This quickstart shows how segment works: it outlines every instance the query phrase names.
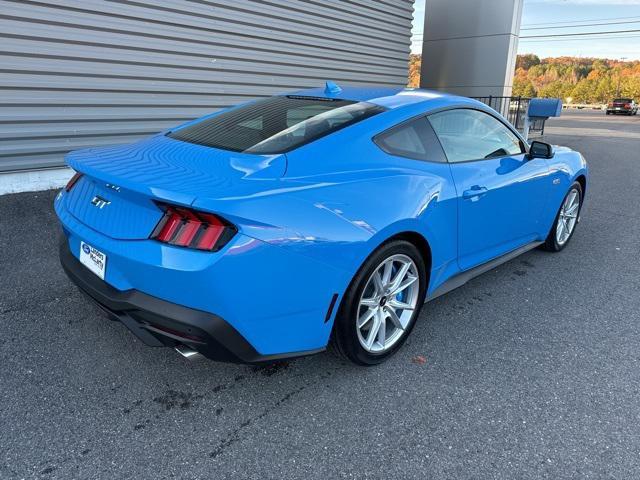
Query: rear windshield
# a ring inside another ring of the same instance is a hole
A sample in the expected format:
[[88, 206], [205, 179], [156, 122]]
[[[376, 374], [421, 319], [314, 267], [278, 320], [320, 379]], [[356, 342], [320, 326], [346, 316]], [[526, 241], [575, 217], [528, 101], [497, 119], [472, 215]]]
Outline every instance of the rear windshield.
[[187, 142], [231, 151], [260, 154], [272, 154], [285, 152], [315, 140], [328, 134], [384, 111], [384, 107], [365, 102], [298, 96], [276, 96], [254, 102], [228, 111], [168, 134], [172, 138]]
[[617, 98], [619, 99], [614, 99], [613, 102], [618, 103], [631, 103], [632, 100], [627, 98]]

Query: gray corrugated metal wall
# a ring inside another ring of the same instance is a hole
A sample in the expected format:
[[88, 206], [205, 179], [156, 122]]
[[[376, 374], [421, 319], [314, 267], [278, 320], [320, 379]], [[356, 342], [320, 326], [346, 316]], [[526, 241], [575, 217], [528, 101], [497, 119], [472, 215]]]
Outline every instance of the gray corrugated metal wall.
[[406, 85], [413, 0], [215, 0], [164, 1], [160, 0], [75, 0], [19, 1], [0, 0], [0, 171], [59, 166], [66, 151], [82, 147], [127, 142], [225, 106], [287, 90], [320, 85], [327, 78], [346, 84]]

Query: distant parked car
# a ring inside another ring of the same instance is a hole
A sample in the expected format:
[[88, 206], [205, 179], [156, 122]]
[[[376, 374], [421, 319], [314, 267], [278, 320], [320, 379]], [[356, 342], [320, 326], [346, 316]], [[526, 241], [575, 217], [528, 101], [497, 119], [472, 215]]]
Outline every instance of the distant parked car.
[[636, 115], [638, 110], [638, 105], [633, 99], [627, 98], [617, 98], [608, 104], [606, 111], [606, 115], [612, 114], [616, 114], [620, 113], [630, 115]]
[[537, 245], [555, 253], [568, 245], [579, 220], [588, 176], [586, 162], [579, 152], [534, 141], [530, 145], [502, 116], [478, 101], [424, 90], [340, 87], [330, 83], [326, 87], [270, 97], [221, 111], [130, 145], [95, 148], [69, 153], [67, 163], [78, 172], [56, 199], [55, 208], [65, 232], [59, 255], [69, 277], [113, 318], [121, 321], [146, 344], [173, 346], [184, 356], [253, 363], [320, 352], [330, 340], [338, 351], [357, 364], [377, 364], [393, 354], [408, 337], [423, 304]]

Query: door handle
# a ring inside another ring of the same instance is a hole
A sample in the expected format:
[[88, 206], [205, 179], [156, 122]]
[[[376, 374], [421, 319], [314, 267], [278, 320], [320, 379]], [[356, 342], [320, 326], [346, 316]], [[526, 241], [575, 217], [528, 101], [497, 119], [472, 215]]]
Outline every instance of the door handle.
[[476, 185], [474, 185], [469, 189], [464, 191], [463, 194], [463, 198], [466, 199], [470, 199], [476, 197], [480, 197], [487, 193], [487, 188]]

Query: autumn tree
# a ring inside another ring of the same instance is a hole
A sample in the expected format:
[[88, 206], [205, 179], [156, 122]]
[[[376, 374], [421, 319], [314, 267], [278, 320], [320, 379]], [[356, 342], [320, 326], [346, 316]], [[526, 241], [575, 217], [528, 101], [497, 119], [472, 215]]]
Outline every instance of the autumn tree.
[[526, 54], [522, 55], [518, 55], [516, 61], [516, 69], [521, 68], [526, 71], [530, 69], [533, 66], [540, 64], [540, 60], [538, 56], [534, 54]]
[[408, 87], [420, 87], [421, 60], [421, 55], [417, 54], [410, 54], [409, 65]]
[[[630, 97], [640, 101], [640, 61], [625, 61], [605, 59], [566, 57], [547, 58], [541, 59], [532, 53], [517, 56], [513, 85], [513, 95], [527, 97], [553, 97], [576, 103], [591, 103], [600, 104], [605, 103], [617, 96]], [[420, 77], [421, 56], [412, 54], [410, 58], [408, 86], [419, 87]]]
[[616, 96], [625, 96], [640, 99], [640, 61], [626, 62], [617, 60], [567, 57], [548, 58], [540, 59], [533, 54], [518, 55], [517, 66], [514, 78], [514, 95], [562, 98], [564, 100], [570, 99], [573, 103], [606, 103]]

